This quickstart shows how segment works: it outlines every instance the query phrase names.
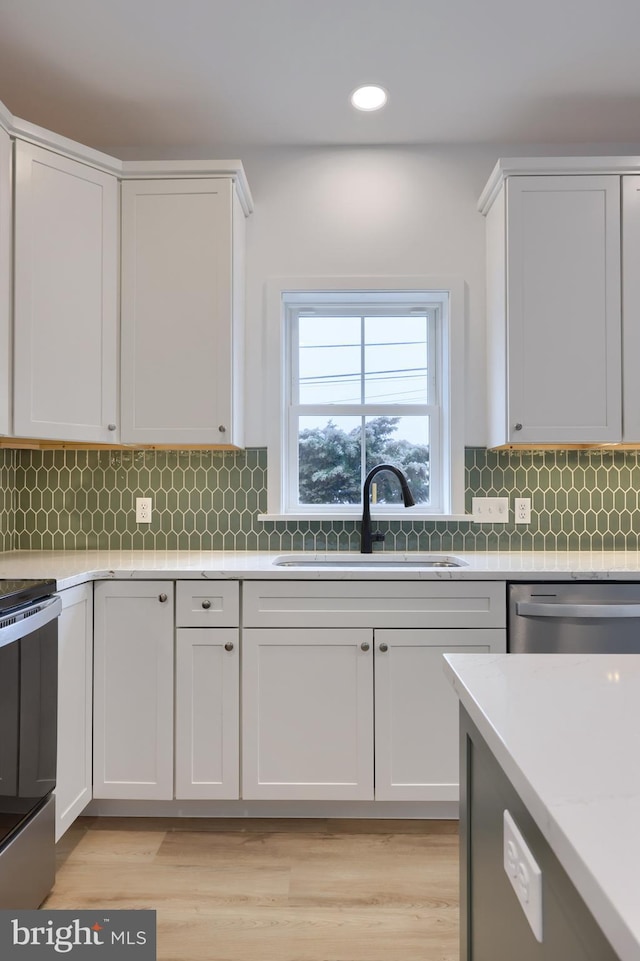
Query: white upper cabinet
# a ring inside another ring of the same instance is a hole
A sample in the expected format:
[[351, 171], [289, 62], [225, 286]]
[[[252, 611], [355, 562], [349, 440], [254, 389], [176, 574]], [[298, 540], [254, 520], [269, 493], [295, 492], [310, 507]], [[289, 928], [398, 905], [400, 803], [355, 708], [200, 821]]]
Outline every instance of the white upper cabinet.
[[510, 176], [504, 181], [487, 214], [488, 338], [489, 445], [620, 442], [622, 429], [621, 330], [620, 176], [565, 175], [561, 176]]
[[10, 360], [11, 356], [10, 321], [11, 295], [11, 227], [12, 223], [11, 202], [11, 140], [6, 131], [0, 128], [0, 434], [10, 433], [11, 387], [12, 380]]
[[15, 144], [14, 349], [14, 434], [18, 436], [85, 442], [117, 443], [118, 195], [118, 178], [91, 166], [19, 140]]
[[622, 178], [623, 188], [623, 340], [623, 441], [627, 443], [640, 443], [640, 377], [638, 373], [638, 359], [640, 355], [640, 176], [626, 176]]
[[125, 181], [122, 185], [121, 404], [122, 414], [121, 440], [126, 443], [167, 444], [242, 445], [242, 388], [244, 285], [244, 215], [232, 178]]

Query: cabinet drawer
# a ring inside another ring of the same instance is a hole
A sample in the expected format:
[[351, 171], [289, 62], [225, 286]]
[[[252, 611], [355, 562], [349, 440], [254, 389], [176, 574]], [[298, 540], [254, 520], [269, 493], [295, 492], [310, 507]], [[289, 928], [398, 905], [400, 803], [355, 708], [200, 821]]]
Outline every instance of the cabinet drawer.
[[178, 581], [176, 585], [176, 627], [230, 627], [239, 625], [239, 584], [234, 581]]
[[317, 627], [330, 626], [353, 627], [460, 627], [465, 628], [504, 627], [506, 623], [506, 591], [504, 582], [479, 581], [438, 582], [327, 581], [246, 581], [243, 588], [243, 624], [249, 627]]

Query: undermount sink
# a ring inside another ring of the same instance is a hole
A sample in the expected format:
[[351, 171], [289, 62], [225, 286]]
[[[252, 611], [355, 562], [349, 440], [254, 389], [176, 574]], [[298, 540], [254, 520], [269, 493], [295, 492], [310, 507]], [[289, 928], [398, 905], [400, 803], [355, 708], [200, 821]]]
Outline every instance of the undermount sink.
[[329, 554], [314, 554], [280, 555], [272, 561], [273, 566], [291, 568], [319, 568], [364, 569], [390, 568], [399, 569], [435, 569], [458, 568], [468, 566], [465, 561], [457, 557], [449, 555], [425, 554], [396, 554], [384, 552], [369, 555], [336, 552]]

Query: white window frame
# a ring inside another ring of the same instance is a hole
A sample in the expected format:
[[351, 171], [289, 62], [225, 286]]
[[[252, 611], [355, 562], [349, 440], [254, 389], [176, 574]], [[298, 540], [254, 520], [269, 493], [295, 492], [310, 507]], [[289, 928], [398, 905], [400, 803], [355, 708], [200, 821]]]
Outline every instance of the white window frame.
[[[316, 297], [318, 303], [378, 300], [386, 293], [397, 299], [397, 305], [435, 303], [442, 305], [438, 326], [437, 343], [441, 413], [439, 429], [433, 433], [440, 448], [442, 471], [440, 504], [427, 508], [422, 504], [408, 510], [399, 505], [372, 505], [372, 511], [378, 519], [409, 520], [464, 519], [464, 369], [465, 284], [460, 278], [425, 276], [397, 277], [358, 277], [273, 278], [266, 283], [266, 379], [268, 426], [268, 513], [259, 517], [264, 520], [359, 519], [363, 509], [357, 505], [305, 505], [292, 509], [286, 502], [287, 484], [296, 465], [287, 448], [289, 405], [289, 338], [287, 334], [287, 313], [289, 308]], [[331, 405], [334, 415], [350, 413], [347, 405]]]

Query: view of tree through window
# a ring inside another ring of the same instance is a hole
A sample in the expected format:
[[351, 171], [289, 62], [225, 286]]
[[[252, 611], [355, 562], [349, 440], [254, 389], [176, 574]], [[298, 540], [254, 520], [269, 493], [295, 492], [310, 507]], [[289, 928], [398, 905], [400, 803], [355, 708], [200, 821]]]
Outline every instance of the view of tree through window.
[[[293, 428], [297, 436], [298, 498], [299, 505], [359, 505], [365, 475], [373, 467], [382, 463], [392, 464], [405, 472], [417, 504], [430, 504], [430, 459], [432, 443], [430, 409], [435, 391], [435, 372], [430, 369], [430, 356], [434, 351], [434, 319], [432, 311], [360, 313], [356, 310], [307, 315], [301, 311], [296, 315], [297, 335], [294, 339], [295, 358], [292, 391]], [[401, 504], [401, 494], [396, 478], [383, 472], [376, 477], [375, 500], [383, 504]]]
[[[359, 426], [348, 431], [339, 427], [334, 421], [329, 420], [323, 427], [308, 428], [300, 430], [299, 447], [299, 499], [302, 504], [360, 504], [362, 491], [361, 470], [361, 445], [362, 431]], [[369, 420], [365, 428], [367, 469], [382, 463], [388, 463], [400, 468], [406, 475], [416, 503], [429, 502], [429, 445], [414, 444], [395, 436], [400, 418], [378, 417]], [[402, 503], [401, 491], [396, 478], [383, 472], [375, 476], [377, 503]]]

